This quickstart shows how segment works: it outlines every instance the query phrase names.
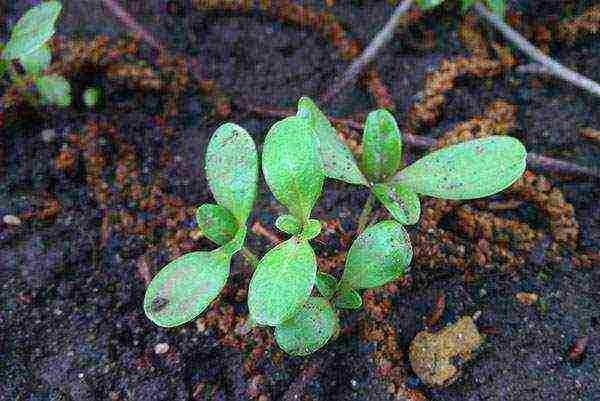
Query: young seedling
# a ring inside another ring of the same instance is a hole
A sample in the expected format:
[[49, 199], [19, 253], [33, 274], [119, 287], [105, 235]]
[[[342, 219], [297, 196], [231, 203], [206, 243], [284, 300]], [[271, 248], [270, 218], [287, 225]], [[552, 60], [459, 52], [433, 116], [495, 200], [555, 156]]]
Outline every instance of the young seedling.
[[[417, 223], [420, 213], [419, 195], [453, 199], [473, 199], [497, 193], [512, 184], [525, 171], [526, 151], [518, 140], [505, 136], [496, 136], [465, 142], [433, 152], [406, 168], [402, 168], [400, 131], [393, 116], [386, 110], [376, 110], [368, 115], [363, 136], [363, 156], [360, 166], [328, 120], [311, 99], [304, 97], [299, 100], [297, 115], [276, 122], [268, 131], [263, 147], [262, 168], [266, 183], [274, 195], [290, 212], [276, 218], [275, 226], [291, 237], [268, 251], [257, 264], [248, 289], [248, 306], [251, 324], [274, 327], [275, 340], [283, 350], [292, 355], [308, 355], [325, 345], [339, 330], [338, 309], [359, 309], [362, 305], [360, 290], [381, 286], [406, 274], [413, 255], [412, 246], [404, 225]], [[227, 122], [212, 137], [207, 151], [206, 170], [210, 187], [218, 204], [200, 206], [196, 217], [203, 234], [222, 247], [212, 252], [192, 252], [171, 262], [153, 279], [146, 293], [144, 308], [149, 318], [159, 325], [169, 327], [183, 324], [200, 314], [216, 297], [226, 282], [231, 256], [241, 249], [246, 235], [246, 222], [256, 194], [257, 158], [252, 139], [241, 127]], [[349, 249], [341, 280], [318, 270], [316, 256], [309, 242], [321, 232], [320, 221], [311, 218], [311, 212], [321, 193], [325, 177], [368, 187], [395, 219], [381, 221], [361, 232]]]
[[[51, 74], [45, 75], [44, 72], [51, 63], [51, 57], [50, 40], [55, 32], [55, 23], [62, 8], [60, 2], [56, 1], [43, 2], [27, 11], [20, 19], [14, 27], [9, 40], [6, 45], [0, 44], [0, 79], [8, 69], [10, 78], [14, 81], [24, 95], [33, 106], [37, 103], [29, 94], [27, 86], [28, 81], [34, 82], [39, 93], [41, 104], [52, 104], [65, 107], [71, 103], [70, 85], [65, 78], [57, 74]], [[18, 72], [13, 62], [17, 60], [24, 72], [24, 76]]]
[[218, 295], [228, 279], [231, 257], [243, 248], [247, 230], [246, 223], [256, 196], [258, 172], [258, 160], [255, 145], [250, 135], [240, 126], [230, 123], [225, 123], [218, 128], [210, 139], [206, 155], [205, 168], [209, 186], [217, 204], [204, 204], [198, 208], [196, 217], [198, 226], [202, 233], [221, 247], [211, 251], [199, 251], [188, 253], [174, 260], [167, 265], [153, 278], [146, 291], [144, 302], [144, 309], [147, 316], [156, 324], [163, 327], [173, 327], [186, 323], [201, 314]]

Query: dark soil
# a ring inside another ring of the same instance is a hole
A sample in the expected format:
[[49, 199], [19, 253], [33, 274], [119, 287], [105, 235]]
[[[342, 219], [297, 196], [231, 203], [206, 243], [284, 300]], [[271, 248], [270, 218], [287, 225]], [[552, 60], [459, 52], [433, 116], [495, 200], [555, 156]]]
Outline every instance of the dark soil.
[[[368, 311], [345, 313], [341, 321], [351, 329], [310, 358], [281, 358], [275, 345], [266, 344], [266, 354], [256, 359], [252, 375], [243, 366], [254, 350], [250, 340], [242, 349], [225, 344], [219, 331], [211, 327], [201, 332], [193, 322], [176, 329], [157, 328], [145, 317], [142, 307], [145, 286], [135, 262], [149, 245], [135, 236], [117, 232], [100, 248], [101, 212], [86, 179], [85, 163], [78, 161], [73, 174], [56, 170], [55, 160], [70, 131], [80, 131], [92, 112], [73, 107], [65, 109], [49, 109], [41, 116], [20, 107], [0, 130], [0, 216], [37, 211], [49, 196], [58, 200], [62, 210], [52, 219], [32, 219], [12, 228], [0, 221], [0, 400], [252, 400], [251, 383], [257, 371], [264, 378], [256, 394], [264, 395], [261, 401], [281, 399], [305, 366], [316, 360], [320, 368], [308, 381], [302, 400], [392, 400], [373, 359], [374, 343], [358, 335], [357, 322], [369, 322]], [[421, 391], [430, 400], [600, 400], [600, 269], [548, 263], [541, 244], [528, 255], [531, 262], [512, 272], [499, 267], [482, 275], [480, 281], [464, 281], [462, 272], [442, 266], [434, 271], [412, 264], [412, 284], [392, 295], [386, 322], [396, 329], [396, 344], [405, 355], [412, 338], [424, 328], [423, 317], [430, 315], [439, 289], [446, 292], [446, 309], [436, 328], [481, 311], [478, 325], [494, 328], [475, 358], [463, 366], [463, 375], [448, 388], [429, 389], [411, 372], [408, 357], [399, 362], [406, 377], [404, 387]], [[201, 13], [181, 1], [181, 15], [169, 15], [165, 1], [129, 1], [126, 7], [171, 48], [203, 57], [205, 74], [215, 79], [228, 96], [238, 102], [263, 106], [292, 107], [301, 95], [317, 98], [347, 66], [315, 32], [284, 24], [259, 13]], [[600, 128], [600, 100], [560, 81], [510, 73], [491, 80], [465, 79], [452, 90], [439, 124], [424, 135], [439, 136], [457, 123], [481, 114], [491, 102], [501, 98], [518, 107], [518, 129], [510, 133], [523, 140], [528, 150], [589, 166], [600, 165], [600, 144], [584, 140], [577, 134], [580, 127]], [[203, 157], [208, 137], [221, 122], [214, 119], [210, 103], [190, 92], [182, 102], [179, 116], [169, 122], [177, 134], [167, 140], [147, 123], [160, 107], [160, 93], [136, 93], [108, 86], [106, 81], [96, 76], [106, 93], [107, 107], [94, 116], [110, 120], [134, 147], [142, 168], [150, 176], [165, 176], [163, 191], [182, 198], [188, 207], [212, 201], [203, 172]], [[448, 7], [423, 17], [408, 33], [402, 34], [378, 57], [376, 67], [398, 106], [396, 116], [403, 127], [415, 95], [423, 89], [425, 73], [449, 57], [467, 53], [457, 38], [459, 16]], [[588, 179], [571, 180], [547, 176], [575, 208], [580, 228], [577, 252], [597, 252], [600, 248], [599, 182]], [[103, 32], [116, 37], [125, 31], [96, 1], [65, 1], [59, 24], [59, 35], [92, 37]], [[393, 10], [387, 1], [336, 1], [331, 10], [354, 37], [367, 44]], [[339, 219], [344, 230], [352, 231], [368, 192], [342, 183], [328, 182], [314, 215], [323, 220]], [[560, 44], [551, 50], [557, 59], [600, 82], [600, 47], [597, 35], [589, 35], [571, 45]], [[246, 289], [250, 275], [240, 256], [234, 258], [229, 286], [212, 308], [233, 307], [234, 314], [247, 315], [246, 301], [235, 296], [239, 289]], [[341, 93], [326, 111], [338, 117], [374, 108], [371, 99], [358, 85]], [[542, 22], [562, 13], [567, 2], [526, 2], [511, 5], [511, 10], [524, 12], [523, 21]], [[257, 220], [274, 232], [273, 221], [283, 210], [261, 182], [260, 197], [250, 223]], [[275, 120], [251, 117], [234, 107], [231, 120], [248, 129], [260, 147], [266, 131]], [[8, 29], [34, 0], [0, 2], [1, 38], [7, 38]], [[567, 355], [574, 340], [589, 335], [588, 345], [580, 360], [572, 361]], [[424, 29], [434, 29], [436, 46], [427, 52], [414, 45]], [[334, 237], [330, 243], [314, 243], [318, 255], [325, 256], [345, 251]], [[262, 255], [271, 245], [269, 240], [252, 233], [248, 245]], [[523, 305], [514, 296], [519, 292], [537, 293], [541, 301], [534, 305]], [[176, 161], [158, 170], [158, 152], [166, 146]], [[159, 251], [149, 267], [152, 274], [169, 261], [169, 254]], [[42, 140], [41, 130], [52, 128], [58, 135], [50, 144]], [[158, 342], [170, 345], [168, 354], [154, 353]], [[119, 112], [122, 101], [137, 106], [130, 112]], [[574, 15], [593, 3], [575, 2]], [[197, 250], [212, 246], [206, 240], [198, 241]], [[322, 8], [324, 1], [305, 2]], [[545, 221], [530, 221], [545, 228]]]

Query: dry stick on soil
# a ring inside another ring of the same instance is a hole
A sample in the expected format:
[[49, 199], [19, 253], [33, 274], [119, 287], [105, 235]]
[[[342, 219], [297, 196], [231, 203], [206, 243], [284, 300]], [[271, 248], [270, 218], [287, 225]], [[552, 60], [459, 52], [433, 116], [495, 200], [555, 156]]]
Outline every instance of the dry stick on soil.
[[548, 73], [567, 81], [600, 97], [600, 85], [597, 83], [562, 65], [544, 54], [537, 48], [486, 8], [482, 3], [478, 2], [473, 6], [477, 13], [484, 18], [499, 31], [501, 32], [503, 36], [531, 58], [543, 66]]
[[[568, 162], [536, 154], [531, 152], [527, 154], [527, 161], [528, 167], [535, 171], [547, 172], [577, 177], [589, 177], [600, 178], [600, 169], [593, 167], [584, 167]], [[294, 110], [286, 109], [269, 108], [244, 104], [237, 102], [236, 104], [247, 111], [258, 115], [270, 117], [285, 117], [296, 114]], [[415, 147], [426, 149], [434, 147], [438, 141], [432, 138], [414, 135], [403, 132], [403, 142]], [[346, 118], [334, 118], [326, 116], [333, 123], [340, 123], [357, 130], [362, 130], [364, 126], [363, 124], [354, 120]]]
[[392, 38], [395, 31], [400, 24], [402, 15], [409, 10], [414, 0], [405, 0], [397, 6], [392, 16], [381, 31], [377, 35], [359, 57], [353, 61], [351, 65], [347, 68], [342, 77], [330, 87], [321, 100], [321, 103], [324, 104], [331, 100], [338, 92], [346, 86], [355, 81], [356, 79], [368, 64], [376, 57], [379, 52]]

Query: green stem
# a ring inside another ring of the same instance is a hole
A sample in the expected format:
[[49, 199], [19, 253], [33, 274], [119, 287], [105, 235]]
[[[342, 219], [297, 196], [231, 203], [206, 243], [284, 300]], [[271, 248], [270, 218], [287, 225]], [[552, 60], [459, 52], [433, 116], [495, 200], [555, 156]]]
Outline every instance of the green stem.
[[365, 229], [372, 211], [374, 201], [374, 197], [372, 193], [370, 193], [365, 203], [362, 211], [359, 217], [358, 222], [357, 235], [360, 235]]
[[242, 257], [243, 256], [246, 263], [254, 268], [256, 268], [256, 267], [258, 263], [258, 259], [256, 255], [250, 250], [246, 247], [241, 248]]

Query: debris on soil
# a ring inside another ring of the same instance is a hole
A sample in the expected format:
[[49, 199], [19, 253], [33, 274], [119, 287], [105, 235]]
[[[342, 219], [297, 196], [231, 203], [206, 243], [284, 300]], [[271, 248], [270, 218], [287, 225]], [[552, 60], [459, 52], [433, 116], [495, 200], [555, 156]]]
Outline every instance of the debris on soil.
[[471, 316], [465, 316], [456, 323], [445, 328], [436, 334], [425, 331], [418, 333], [411, 343], [410, 350], [410, 359], [412, 368], [422, 381], [429, 386], [445, 387], [455, 381], [460, 375], [460, 366], [453, 363], [457, 356], [461, 358], [461, 364], [471, 359], [473, 353], [481, 344], [483, 340]]
[[515, 296], [519, 302], [525, 305], [532, 305], [536, 303], [539, 299], [539, 296], [534, 293], [520, 292], [515, 295]]
[[586, 349], [589, 341], [589, 336], [582, 336], [584, 337], [577, 338], [572, 344], [570, 348], [568, 353], [568, 357], [571, 361], [576, 362], [580, 362], [583, 358]]

